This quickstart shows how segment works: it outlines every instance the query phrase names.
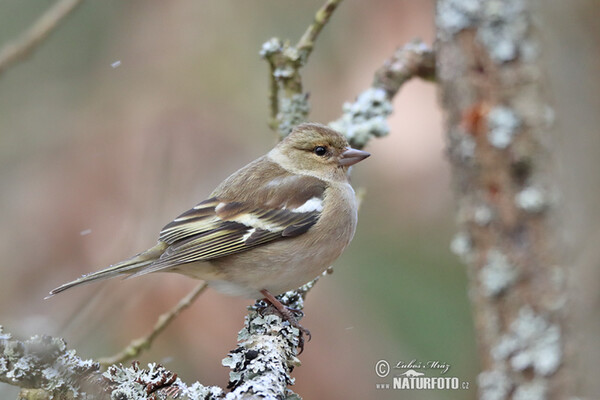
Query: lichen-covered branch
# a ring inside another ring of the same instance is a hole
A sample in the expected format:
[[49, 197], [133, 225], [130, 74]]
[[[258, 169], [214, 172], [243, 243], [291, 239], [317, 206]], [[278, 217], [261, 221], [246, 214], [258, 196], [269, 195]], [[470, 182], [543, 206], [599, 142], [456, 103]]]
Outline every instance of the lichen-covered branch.
[[[263, 398], [276, 399], [300, 399], [286, 387], [294, 382], [290, 375], [294, 367], [301, 364], [296, 357], [298, 342], [298, 330], [282, 320], [279, 315], [274, 314], [268, 309], [261, 313], [255, 309], [245, 318], [245, 327], [238, 333], [238, 347], [230, 352], [222, 363], [231, 369], [228, 387], [229, 393], [220, 387], [203, 385], [198, 382], [189, 385], [181, 381], [176, 374], [159, 365], [151, 364], [142, 369], [137, 362], [130, 367], [110, 366], [104, 376], [109, 382], [112, 398], [135, 399], [144, 399], [154, 395], [164, 399], [167, 395], [178, 399], [201, 400], [223, 399], [234, 400]], [[302, 306], [302, 297], [293, 297], [288, 304], [292, 306]]]
[[78, 5], [82, 3], [82, 0], [59, 0], [51, 7], [25, 32], [19, 37], [12, 42], [5, 44], [0, 51], [0, 75], [17, 62], [25, 58], [56, 29], [59, 25]]
[[269, 127], [278, 132], [281, 138], [287, 136], [296, 125], [306, 121], [310, 108], [308, 102], [308, 94], [303, 92], [300, 68], [306, 64], [314, 46], [314, 42], [339, 4], [342, 0], [328, 0], [317, 12], [313, 21], [301, 38], [296, 46], [292, 46], [288, 41], [284, 42], [277, 38], [272, 38], [263, 44], [260, 54], [270, 65], [270, 86], [269, 90], [270, 116]]
[[44, 392], [34, 391], [28, 391], [30, 396], [45, 393], [49, 395], [60, 395], [66, 398], [84, 398], [89, 394], [93, 394], [100, 398], [102, 393], [102, 378], [99, 364], [89, 360], [83, 360], [77, 356], [73, 350], [68, 350], [65, 343], [62, 339], [45, 336], [34, 336], [27, 340], [23, 341], [14, 338], [0, 326], [0, 382], [6, 383], [26, 389], [40, 389]]
[[430, 47], [420, 40], [415, 40], [400, 48], [388, 59], [384, 63], [376, 73], [372, 86], [361, 93], [353, 103], [345, 103], [343, 107], [343, 114], [339, 119], [328, 124], [333, 128], [344, 134], [353, 148], [363, 149], [371, 138], [384, 136], [389, 133], [387, 118], [391, 113], [393, 109], [391, 102], [403, 84], [414, 77], [418, 77], [429, 80], [433, 80], [435, 75], [435, 56]]
[[146, 335], [140, 338], [134, 340], [124, 349], [116, 355], [109, 357], [102, 358], [98, 361], [102, 366], [106, 366], [127, 361], [139, 356], [143, 351], [149, 349], [156, 337], [165, 330], [170, 323], [184, 310], [190, 306], [203, 291], [207, 288], [207, 284], [203, 282], [197, 286], [188, 294], [183, 298], [169, 311], [159, 316], [158, 320], [152, 330]]
[[452, 165], [458, 208], [459, 231], [451, 246], [467, 262], [470, 282], [469, 294], [473, 305], [482, 369], [478, 379], [480, 399], [565, 399], [568, 393], [565, 363], [566, 270], [557, 256], [560, 247], [553, 222], [555, 198], [546, 145], [553, 120], [553, 113], [544, 89], [545, 83], [539, 55], [541, 46], [531, 2], [527, 0], [483, 1], [438, 0], [437, 9], [437, 79], [440, 85], [442, 103], [447, 113], [448, 154]]
[[[197, 382], [188, 385], [180, 380], [175, 373], [153, 363], [142, 369], [137, 361], [130, 368], [120, 365], [110, 365], [106, 372], [102, 373], [98, 362], [78, 358], [73, 350], [68, 350], [65, 341], [45, 336], [35, 336], [25, 341], [14, 339], [0, 327], [0, 381], [23, 388], [20, 398], [25, 399], [49, 399], [54, 398], [77, 399], [163, 399], [169, 396], [189, 400], [224, 399], [228, 400], [263, 398], [300, 399], [287, 386], [294, 383], [290, 372], [301, 363], [297, 357], [300, 336], [298, 329], [283, 321], [273, 307], [254, 306], [245, 320], [245, 327], [238, 333], [238, 347], [230, 352], [222, 363], [231, 369], [228, 387], [231, 391], [227, 394], [221, 387], [205, 386]], [[296, 309], [303, 309], [303, 296], [314, 284], [316, 280], [295, 291], [278, 296], [282, 303]]]

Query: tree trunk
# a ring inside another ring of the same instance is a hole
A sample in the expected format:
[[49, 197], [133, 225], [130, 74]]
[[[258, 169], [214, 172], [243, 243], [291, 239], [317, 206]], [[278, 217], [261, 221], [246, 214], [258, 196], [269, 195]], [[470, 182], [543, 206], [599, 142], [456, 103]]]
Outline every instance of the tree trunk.
[[451, 246], [467, 263], [469, 275], [469, 294], [473, 307], [482, 371], [478, 378], [480, 399], [562, 399], [567, 397], [565, 365], [566, 270], [557, 257], [558, 249], [553, 218], [556, 197], [549, 166], [547, 143], [553, 120], [553, 111], [544, 92], [544, 76], [540, 63], [540, 48], [532, 4], [526, 0], [439, 0], [437, 6], [437, 75], [440, 86], [442, 104], [446, 111], [448, 154], [452, 167], [456, 194], [459, 231]]

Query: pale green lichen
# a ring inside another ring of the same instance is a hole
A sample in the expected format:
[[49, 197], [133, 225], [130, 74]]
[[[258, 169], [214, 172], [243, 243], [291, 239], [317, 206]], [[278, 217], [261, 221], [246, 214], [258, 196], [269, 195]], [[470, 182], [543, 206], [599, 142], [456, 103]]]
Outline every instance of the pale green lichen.
[[32, 388], [42, 389], [52, 396], [63, 396], [68, 392], [73, 398], [84, 399], [93, 397], [82, 391], [81, 386], [83, 378], [91, 376], [99, 370], [99, 365], [90, 360], [83, 360], [77, 357], [74, 350], [68, 350], [63, 339], [46, 336], [34, 336], [25, 341], [13, 339], [11, 335], [3, 333], [0, 326], [0, 373], [3, 381]]
[[[231, 399], [238, 398], [235, 396], [276, 398], [285, 397], [292, 392], [287, 389], [287, 385], [293, 385], [294, 379], [290, 376], [292, 369], [300, 363], [295, 354], [299, 341], [299, 330], [285, 322], [276, 314], [261, 315], [257, 310], [247, 315], [245, 326], [238, 334], [239, 347], [229, 353], [221, 363], [231, 369], [230, 374], [229, 387], [234, 390], [225, 397]], [[291, 300], [295, 295], [291, 292], [287, 294]]]
[[466, 261], [470, 252], [472, 248], [472, 243], [469, 235], [465, 232], [460, 232], [455, 235], [450, 244], [450, 250], [459, 257], [463, 260]]
[[532, 213], [539, 213], [544, 211], [549, 206], [550, 202], [549, 196], [547, 194], [543, 189], [533, 186], [529, 186], [520, 191], [515, 197], [515, 201], [518, 207], [525, 211]]
[[260, 56], [264, 58], [267, 58], [276, 53], [281, 51], [283, 47], [283, 44], [280, 39], [276, 38], [271, 38], [266, 42], [262, 45], [261, 49], [259, 52]]
[[492, 220], [494, 216], [493, 211], [488, 206], [484, 205], [480, 205], [475, 208], [473, 215], [473, 219], [476, 224], [480, 226], [485, 226], [489, 224]]
[[528, 39], [530, 22], [526, 11], [527, 3], [523, 0], [492, 0], [484, 2], [477, 0], [443, 0], [438, 2], [436, 17], [438, 29], [438, 35], [441, 40], [448, 40], [461, 31], [468, 29], [476, 29], [476, 38], [487, 50], [492, 60], [499, 63], [508, 62], [520, 57], [526, 60], [531, 60], [538, 56], [539, 50], [535, 42]]
[[529, 23], [525, 10], [526, 4], [523, 0], [493, 0], [485, 3], [481, 10], [482, 14], [481, 18], [481, 22], [478, 26], [477, 35], [478, 40], [486, 47], [492, 59], [497, 62], [506, 62], [511, 61], [520, 56], [526, 55], [530, 57], [532, 50], [527, 39]]
[[478, 381], [480, 400], [505, 400], [513, 387], [513, 383], [510, 377], [505, 371], [493, 370], [491, 371], [483, 371], [478, 376]]
[[436, 17], [436, 24], [439, 28], [439, 32], [444, 34], [446, 39], [447, 38], [471, 26], [475, 21], [481, 10], [481, 1], [477, 0], [447, 0], [443, 1], [439, 1]]
[[385, 90], [380, 88], [369, 88], [358, 96], [355, 102], [351, 103], [344, 103], [343, 108], [343, 113], [341, 118], [330, 123], [330, 127], [336, 130], [344, 135], [353, 147], [363, 148], [372, 137], [381, 137], [389, 134], [389, 127], [387, 121], [387, 117], [392, 113], [393, 108], [388, 98]]
[[479, 279], [485, 295], [491, 297], [499, 295], [507, 289], [511, 284], [515, 282], [518, 276], [516, 268], [511, 264], [506, 256], [497, 249], [492, 249], [488, 251], [486, 262], [479, 273]]
[[161, 389], [170, 387], [176, 383], [177, 379], [176, 375], [159, 364], [151, 363], [147, 365], [147, 368], [140, 368], [138, 362], [134, 362], [131, 367], [126, 367], [114, 365], [110, 366], [103, 375], [111, 384], [111, 400], [145, 400], [152, 394], [156, 393], [161, 398], [166, 398], [166, 394], [158, 391]]
[[520, 120], [512, 109], [502, 106], [498, 106], [491, 110], [488, 115], [488, 141], [495, 147], [501, 149], [507, 148], [511, 143], [521, 124]]
[[524, 307], [519, 310], [517, 318], [510, 324], [510, 332], [504, 334], [492, 349], [491, 354], [497, 360], [508, 360], [515, 371], [522, 371], [531, 367], [537, 375], [548, 376], [554, 373], [560, 366], [562, 359], [561, 336], [560, 327], [547, 321], [543, 316], [536, 314], [530, 307]]
[[290, 97], [282, 97], [279, 101], [279, 110], [277, 116], [279, 134], [282, 138], [288, 135], [294, 127], [306, 121], [306, 119], [310, 111], [310, 106], [308, 102], [308, 96], [305, 94], [294, 94]]
[[474, 160], [477, 144], [471, 135], [466, 133], [463, 128], [449, 129], [448, 136], [450, 142], [448, 148], [451, 157], [462, 163], [468, 163]]
[[179, 387], [182, 387], [182, 389], [179, 397], [183, 397], [185, 396], [190, 399], [198, 399], [207, 400], [220, 399], [224, 397], [224, 391], [220, 387], [212, 386], [205, 386], [197, 382], [194, 383], [190, 386], [186, 386], [178, 379], [176, 383]]
[[547, 383], [545, 379], [535, 379], [534, 381], [521, 384], [516, 388], [512, 400], [543, 400], [547, 399], [547, 395], [548, 391]]

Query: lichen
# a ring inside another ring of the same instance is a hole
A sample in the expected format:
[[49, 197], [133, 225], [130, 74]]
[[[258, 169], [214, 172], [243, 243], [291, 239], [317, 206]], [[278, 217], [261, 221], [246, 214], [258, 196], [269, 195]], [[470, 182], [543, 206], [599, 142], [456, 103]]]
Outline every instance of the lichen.
[[45, 336], [34, 336], [24, 341], [13, 339], [10, 334], [4, 334], [0, 327], [0, 373], [4, 380], [17, 384], [22, 384], [26, 382], [26, 387], [42, 389], [52, 396], [63, 396], [69, 392], [73, 398], [83, 399], [93, 397], [84, 392], [81, 388], [83, 378], [91, 376], [99, 370], [99, 365], [90, 360], [83, 360], [78, 357], [74, 350], [67, 350], [66, 344], [62, 339]]
[[283, 44], [280, 39], [276, 38], [272, 38], [263, 44], [259, 53], [261, 57], [266, 58], [276, 53], [281, 51], [283, 47]]
[[505, 400], [513, 387], [513, 383], [510, 377], [505, 371], [493, 370], [491, 371], [483, 371], [478, 376], [478, 381], [480, 400]]
[[485, 226], [489, 224], [492, 220], [494, 216], [493, 211], [488, 206], [484, 205], [480, 205], [475, 208], [473, 215], [473, 219], [476, 224], [480, 226]]
[[516, 388], [513, 396], [513, 400], [545, 400], [547, 397], [548, 388], [545, 379], [535, 379], [534, 381], [521, 384]]
[[446, 38], [450, 37], [455, 34], [472, 25], [475, 21], [481, 9], [481, 2], [478, 0], [447, 0], [439, 2], [437, 11], [436, 24], [439, 28], [439, 32], [444, 34]]
[[0, 326], [0, 340], [10, 340], [12, 337], [13, 336], [9, 333], [5, 333], [4, 330], [4, 328], [1, 324]]
[[486, 262], [479, 274], [479, 278], [485, 295], [491, 297], [497, 296], [503, 292], [513, 283], [514, 283], [518, 275], [515, 267], [511, 264], [506, 256], [497, 249], [492, 249], [488, 251]]
[[282, 97], [279, 102], [279, 111], [277, 115], [277, 119], [279, 123], [278, 127], [279, 133], [282, 138], [288, 135], [294, 127], [301, 123], [306, 121], [306, 117], [310, 111], [310, 107], [307, 94], [295, 94], [290, 97]]
[[477, 145], [472, 136], [468, 134], [461, 128], [449, 129], [448, 136], [449, 142], [448, 150], [452, 159], [454, 159], [460, 163], [471, 163], [474, 159]]
[[436, 18], [440, 40], [448, 40], [461, 31], [468, 29], [476, 29], [477, 40], [486, 48], [492, 60], [499, 63], [508, 62], [520, 57], [526, 60], [531, 60], [538, 56], [539, 52], [537, 45], [528, 38], [530, 22], [525, 11], [526, 2], [522, 0], [492, 0], [485, 2], [477, 0], [443, 0], [438, 3]]
[[110, 366], [103, 375], [111, 384], [111, 400], [118, 400], [124, 399], [131, 400], [145, 400], [150, 395], [162, 389], [170, 387], [177, 382], [177, 375], [158, 364], [153, 363], [147, 364], [147, 369], [139, 368], [139, 362], [134, 362], [131, 367], [126, 367], [114, 365]]
[[545, 211], [550, 204], [550, 200], [548, 194], [542, 189], [537, 187], [529, 186], [520, 191], [515, 197], [515, 201], [518, 207], [525, 211], [532, 213], [539, 213]]
[[205, 386], [197, 382], [196, 382], [191, 385], [186, 387], [179, 379], [175, 384], [182, 388], [180, 395], [181, 397], [186, 396], [190, 399], [197, 399], [208, 400], [219, 399], [224, 397], [224, 391], [220, 387], [212, 386]]
[[505, 149], [512, 141], [521, 124], [520, 120], [512, 109], [502, 106], [498, 106], [489, 111], [488, 118], [488, 139], [490, 143], [493, 146], [500, 149]]
[[[225, 397], [232, 399], [242, 396], [276, 398], [292, 396], [293, 392], [287, 389], [287, 385], [293, 385], [294, 380], [290, 375], [294, 367], [301, 364], [295, 354], [299, 345], [299, 330], [285, 321], [277, 314], [261, 314], [265, 309], [257, 305], [250, 308], [252, 312], [245, 318], [245, 326], [238, 334], [239, 347], [231, 351], [221, 364], [231, 369], [228, 387], [234, 390]], [[288, 305], [295, 302], [298, 306], [302, 307], [302, 298], [298, 293], [290, 292], [278, 297], [281, 302]]]
[[542, 316], [536, 314], [531, 308], [526, 306], [520, 309], [516, 320], [511, 323], [510, 331], [502, 336], [490, 352], [496, 360], [509, 360], [512, 368], [517, 371], [522, 371], [528, 368], [533, 368], [534, 372], [542, 376], [548, 376], [554, 373], [560, 365], [562, 360], [561, 335], [559, 326], [548, 321]]
[[461, 259], [466, 260], [472, 248], [472, 245], [470, 237], [466, 232], [460, 232], [455, 235], [450, 244], [450, 250], [455, 254], [461, 258]]
[[393, 109], [385, 90], [380, 88], [369, 88], [360, 94], [353, 103], [346, 102], [343, 106], [343, 113], [341, 118], [330, 123], [330, 127], [343, 134], [348, 140], [353, 147], [363, 148], [372, 137], [380, 137], [389, 134], [389, 127], [387, 121], [387, 117], [391, 114]]
[[526, 5], [523, 0], [496, 0], [494, 1], [488, 1], [482, 8], [482, 19], [480, 24], [478, 24], [477, 38], [486, 47], [491, 58], [497, 62], [507, 62], [513, 60], [522, 54], [522, 46], [527, 43], [527, 38], [529, 23], [525, 9]]

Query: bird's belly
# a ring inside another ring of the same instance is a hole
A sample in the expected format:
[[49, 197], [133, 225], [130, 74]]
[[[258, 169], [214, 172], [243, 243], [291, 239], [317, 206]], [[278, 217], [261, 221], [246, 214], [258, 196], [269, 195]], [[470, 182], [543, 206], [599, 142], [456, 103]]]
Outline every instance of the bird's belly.
[[299, 238], [272, 243], [265, 247], [216, 260], [211, 262], [218, 270], [223, 271], [223, 279], [208, 280], [210, 286], [223, 293], [236, 296], [242, 296], [252, 298], [263, 298], [260, 292], [263, 288], [275, 295], [298, 288], [316, 277], [332, 264], [341, 253], [345, 246], [327, 246], [325, 242], [317, 244], [301, 251], [295, 251], [291, 241], [301, 239]]

